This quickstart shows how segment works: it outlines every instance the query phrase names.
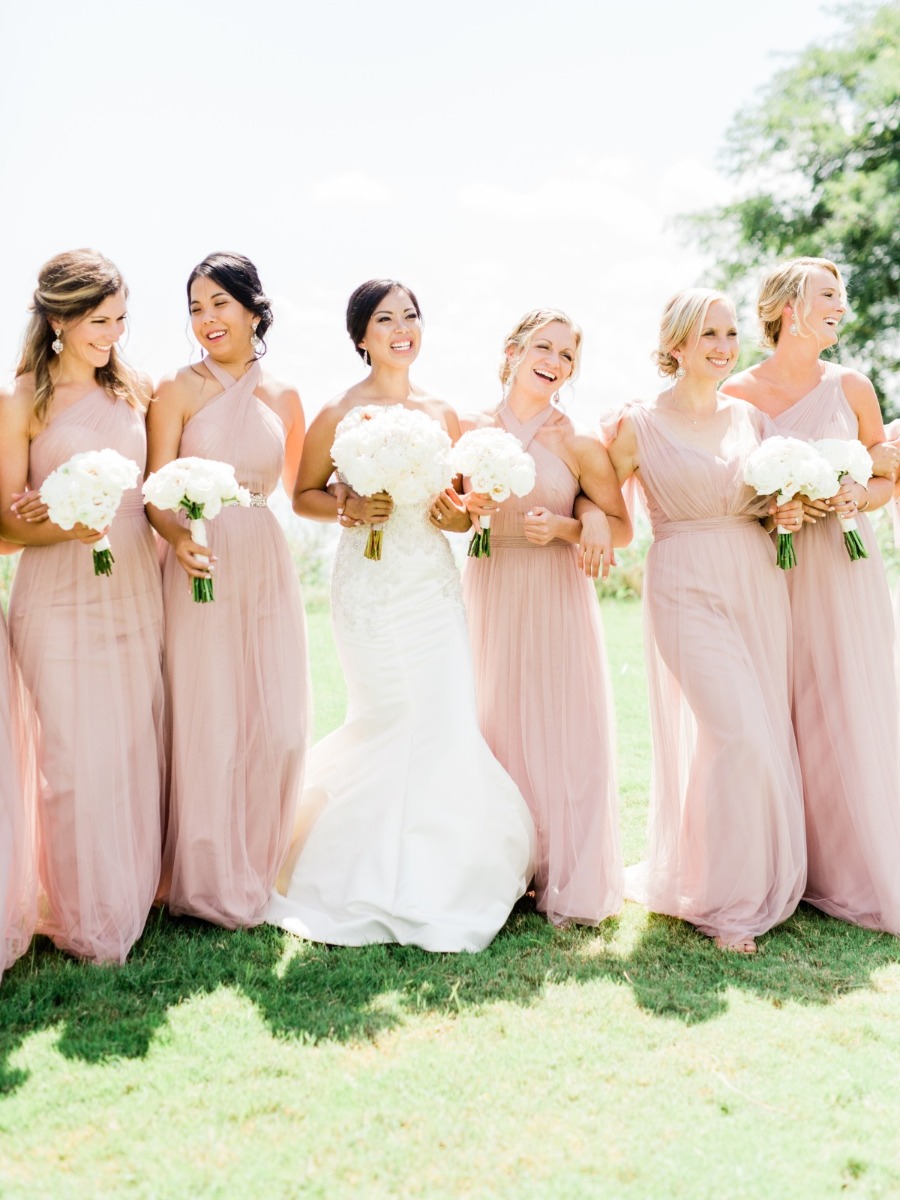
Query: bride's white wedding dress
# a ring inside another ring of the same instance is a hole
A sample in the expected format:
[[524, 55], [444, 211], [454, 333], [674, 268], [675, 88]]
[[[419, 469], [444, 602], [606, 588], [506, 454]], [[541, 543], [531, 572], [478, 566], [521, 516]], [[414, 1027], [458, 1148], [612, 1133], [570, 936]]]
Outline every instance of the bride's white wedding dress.
[[534, 841], [533, 819], [517, 787], [491, 753], [479, 732], [469, 647], [458, 571], [445, 537], [428, 522], [428, 505], [396, 506], [384, 529], [381, 561], [364, 558], [368, 527], [343, 530], [336, 556], [332, 588], [333, 625], [348, 689], [346, 723], [312, 749], [292, 846], [270, 902], [266, 920], [314, 941], [349, 945], [385, 942], [414, 944], [430, 951], [479, 951], [493, 939], [531, 879]]

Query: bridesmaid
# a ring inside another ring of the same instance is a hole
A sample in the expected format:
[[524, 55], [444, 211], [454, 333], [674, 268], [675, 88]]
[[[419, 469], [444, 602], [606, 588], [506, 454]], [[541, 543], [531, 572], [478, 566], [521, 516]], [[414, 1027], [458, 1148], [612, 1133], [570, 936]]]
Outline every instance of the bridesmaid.
[[[787, 574], [793, 618], [795, 679], [793, 713], [803, 779], [809, 867], [805, 899], [830, 915], [865, 926], [900, 934], [900, 798], [898, 787], [898, 704], [891, 659], [884, 651], [894, 640], [891, 604], [883, 564], [870, 523], [863, 513], [888, 503], [893, 489], [890, 478], [872, 478], [866, 488], [849, 481], [831, 501], [806, 505], [806, 523], [797, 543], [798, 565]], [[859, 438], [868, 448], [885, 442], [879, 405], [871, 383], [857, 372], [819, 359], [823, 351], [837, 344], [839, 324], [846, 311], [845, 289], [838, 267], [826, 259], [797, 258], [778, 267], [764, 280], [757, 308], [772, 356], [729, 381], [728, 392], [750, 402], [774, 421], [780, 433], [801, 438]], [[854, 562], [848, 558], [835, 514], [855, 515], [870, 557]]]
[[[263, 375], [259, 361], [273, 317], [254, 264], [238, 253], [214, 253], [191, 271], [187, 291], [192, 329], [205, 354], [199, 365], [186, 366], [162, 380], [148, 417], [150, 469], [155, 471], [175, 457], [196, 456], [230, 463], [253, 497], [251, 509], [228, 507], [208, 525], [209, 549], [195, 543], [181, 517], [147, 506], [151, 521], [168, 544], [165, 555], [166, 669], [170, 751], [168, 815], [161, 894], [173, 912], [197, 916], [232, 929], [260, 923], [290, 834], [302, 779], [308, 727], [308, 686], [305, 618], [298, 582], [284, 533], [266, 501], [281, 480], [291, 493], [304, 439], [304, 415], [297, 390]], [[208, 577], [215, 571], [215, 601], [197, 604], [192, 598], [191, 577]]]
[[[802, 803], [795, 745], [790, 724], [790, 613], [786, 587], [763, 523], [769, 505], [743, 483], [743, 464], [768, 430], [765, 418], [750, 406], [716, 391], [737, 360], [739, 346], [733, 307], [719, 292], [691, 288], [672, 297], [663, 315], [656, 359], [661, 374], [675, 381], [651, 403], [627, 405], [608, 450], [621, 483], [633, 475], [639, 481], [655, 534], [645, 569], [644, 608], [653, 751], [648, 862], [626, 869], [626, 894], [654, 910], [689, 920], [721, 947], [752, 954], [756, 938], [792, 914], [806, 881]], [[798, 502], [778, 510], [779, 523], [798, 529], [802, 510]]]
[[[476, 426], [496, 426], [516, 436], [535, 461], [538, 483], [524, 499], [512, 496], [498, 507], [486, 497], [469, 494], [466, 506], [477, 515], [492, 513], [492, 555], [467, 560], [464, 591], [474, 661], [480, 725], [485, 738], [528, 802], [537, 830], [535, 906], [554, 923], [598, 923], [622, 907], [622, 867], [618, 836], [613, 715], [600, 613], [591, 579], [594, 553], [606, 575], [615, 545], [627, 545], [632, 527], [610, 461], [598, 437], [577, 433], [571, 421], [554, 404], [562, 385], [577, 375], [582, 332], [562, 311], [540, 308], [523, 317], [506, 339], [500, 371], [504, 400], [492, 414], [473, 419]], [[580, 491], [598, 506], [590, 516], [598, 530], [586, 539], [574, 507]], [[578, 570], [578, 543], [585, 541], [586, 575]]]
[[[0, 976], [27, 950], [36, 922], [36, 885], [33, 846], [33, 814], [30, 803], [26, 808], [26, 793], [32, 801], [35, 788], [23, 789], [23, 772], [33, 770], [32, 755], [24, 753], [27, 745], [18, 704], [18, 686], [9, 652], [6, 622], [0, 611], [0, 761], [4, 764], [0, 777]], [[0, 554], [17, 552], [21, 547], [0, 541]]]
[[125, 328], [127, 291], [116, 266], [93, 250], [79, 250], [57, 256], [42, 267], [15, 386], [0, 402], [0, 535], [25, 547], [14, 579], [9, 616], [11, 643], [37, 718], [37, 752], [42, 785], [37, 804], [38, 868], [46, 904], [39, 929], [70, 953], [97, 962], [122, 962], [141, 933], [159, 880], [162, 770], [162, 597], [154, 537], [143, 510], [139, 487], [127, 492], [109, 532], [116, 564], [111, 577], [95, 577], [88, 545], [101, 536], [79, 525], [67, 533], [50, 521], [36, 491], [47, 475], [77, 452], [112, 447], [145, 468], [145, 405], [150, 388], [120, 361], [115, 347]]

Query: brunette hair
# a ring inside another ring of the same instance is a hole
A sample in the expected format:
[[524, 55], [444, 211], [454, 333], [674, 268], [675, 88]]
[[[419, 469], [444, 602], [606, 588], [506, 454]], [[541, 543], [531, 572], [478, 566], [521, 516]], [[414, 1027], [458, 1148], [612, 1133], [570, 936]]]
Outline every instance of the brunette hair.
[[246, 309], [259, 318], [254, 335], [263, 343], [258, 355], [266, 353], [265, 336], [273, 323], [274, 318], [269, 298], [264, 294], [257, 268], [246, 256], [233, 252], [215, 252], [205, 257], [190, 273], [186, 288], [189, 306], [191, 302], [191, 286], [196, 279], [202, 277], [211, 279]]
[[[42, 266], [38, 274], [38, 286], [33, 295], [30, 319], [15, 376], [32, 373], [35, 381], [33, 412], [37, 420], [43, 424], [53, 399], [54, 387], [49, 367], [55, 357], [52, 347], [56, 329], [86, 317], [106, 299], [121, 290], [127, 299], [128, 291], [120, 273], [113, 263], [95, 250], [79, 249], [57, 255]], [[112, 396], [124, 399], [137, 410], [144, 407], [134, 372], [124, 364], [113, 345], [107, 364], [95, 370], [96, 381]]]
[[405, 292], [409, 297], [411, 304], [420, 320], [422, 315], [419, 303], [412, 289], [400, 281], [391, 279], [373, 279], [365, 282], [355, 289], [349, 299], [346, 312], [346, 328], [358, 354], [364, 359], [365, 351], [358, 345], [364, 338], [369, 321], [381, 302], [388, 293], [396, 289]]

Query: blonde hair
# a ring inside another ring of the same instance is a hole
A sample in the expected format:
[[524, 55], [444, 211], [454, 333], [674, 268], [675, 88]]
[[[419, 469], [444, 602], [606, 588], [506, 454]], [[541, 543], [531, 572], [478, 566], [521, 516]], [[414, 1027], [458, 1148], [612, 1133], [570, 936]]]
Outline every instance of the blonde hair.
[[[53, 399], [54, 388], [49, 366], [53, 360], [54, 328], [82, 319], [108, 298], [121, 290], [127, 297], [127, 289], [118, 270], [113, 263], [94, 250], [82, 249], [57, 255], [42, 266], [38, 275], [38, 286], [33, 295], [32, 314], [26, 333], [16, 376], [33, 373], [35, 384], [33, 412], [37, 420], [43, 424]], [[119, 358], [113, 345], [108, 363], [95, 371], [98, 384], [114, 397], [124, 399], [135, 408], [143, 409], [135, 375]]]
[[762, 343], [771, 349], [777, 345], [783, 322], [782, 316], [785, 305], [792, 304], [794, 318], [801, 333], [805, 331], [810, 302], [808, 294], [808, 283], [811, 273], [817, 269], [824, 269], [833, 274], [841, 291], [842, 299], [846, 300], [846, 289], [839, 268], [830, 260], [814, 257], [799, 257], [790, 260], [771, 271], [763, 280], [757, 304], [757, 312], [762, 325]]
[[658, 347], [651, 356], [661, 377], [673, 377], [680, 366], [673, 352], [684, 344], [694, 328], [703, 324], [710, 307], [715, 301], [722, 301], [733, 309], [732, 302], [720, 291], [704, 288], [689, 288], [679, 292], [670, 298], [663, 312], [659, 329]]
[[[515, 377], [519, 364], [524, 356], [531, 341], [537, 332], [555, 322], [563, 323], [572, 333], [575, 341], [575, 352], [571, 373], [566, 383], [574, 380], [580, 367], [582, 332], [569, 316], [560, 310], [551, 308], [543, 308], [531, 311], [523, 316], [505, 340], [503, 354], [499, 367], [499, 377], [504, 390], [508, 389]], [[512, 360], [508, 354], [509, 349], [515, 349], [517, 352]]]

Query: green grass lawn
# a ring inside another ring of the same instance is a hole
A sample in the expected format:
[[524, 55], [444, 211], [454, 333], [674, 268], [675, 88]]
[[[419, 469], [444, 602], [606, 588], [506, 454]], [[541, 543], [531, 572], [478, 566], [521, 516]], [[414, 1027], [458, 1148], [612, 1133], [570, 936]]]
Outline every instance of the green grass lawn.
[[[600, 929], [553, 930], [533, 913], [517, 912], [494, 944], [480, 955], [433, 955], [407, 948], [323, 949], [270, 928], [234, 933], [157, 912], [124, 968], [92, 968], [67, 960], [41, 939], [0, 985], [0, 1197], [39, 1197], [334, 1197], [711, 1198], [896, 1197], [900, 1185], [900, 941], [829, 920], [806, 908], [766, 938], [754, 959], [721, 953], [688, 927], [630, 906]], [[649, 759], [638, 604], [621, 602], [603, 605], [618, 716], [623, 840], [629, 862], [642, 853]], [[345, 701], [326, 611], [309, 613], [318, 736], [339, 722]]]

